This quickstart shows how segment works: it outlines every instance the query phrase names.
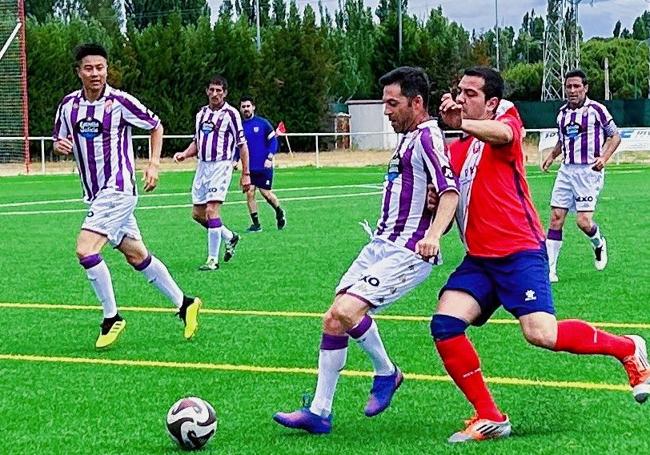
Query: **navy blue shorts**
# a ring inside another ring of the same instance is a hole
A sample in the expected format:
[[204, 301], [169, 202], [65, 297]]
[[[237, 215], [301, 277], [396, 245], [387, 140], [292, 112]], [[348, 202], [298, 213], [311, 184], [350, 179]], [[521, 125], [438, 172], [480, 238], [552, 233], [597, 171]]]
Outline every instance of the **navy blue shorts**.
[[263, 170], [251, 170], [251, 184], [256, 187], [268, 190], [272, 190], [273, 174], [273, 168], [267, 168]]
[[472, 324], [478, 326], [483, 325], [501, 305], [510, 313], [517, 318], [535, 312], [545, 312], [551, 314], [555, 314], [549, 277], [549, 270], [548, 259], [545, 249], [529, 251], [524, 251], [502, 258], [480, 258], [467, 255], [458, 267], [450, 276], [447, 282], [440, 292], [440, 296], [446, 290], [455, 290], [468, 293], [478, 302], [482, 311], [480, 317]]

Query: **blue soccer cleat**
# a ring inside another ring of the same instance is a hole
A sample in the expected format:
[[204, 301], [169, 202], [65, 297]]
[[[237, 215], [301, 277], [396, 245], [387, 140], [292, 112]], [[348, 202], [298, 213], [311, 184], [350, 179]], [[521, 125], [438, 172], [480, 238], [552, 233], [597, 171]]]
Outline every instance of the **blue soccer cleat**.
[[371, 388], [370, 396], [364, 411], [367, 417], [372, 417], [377, 415], [384, 411], [390, 404], [393, 396], [402, 383], [404, 378], [403, 374], [397, 366], [395, 366], [395, 372], [389, 376], [374, 376], [372, 390]]
[[303, 407], [293, 412], [288, 413], [280, 412], [274, 414], [273, 419], [280, 424], [288, 428], [300, 429], [313, 434], [327, 434], [331, 432], [332, 426], [332, 416], [322, 417], [311, 412], [309, 408], [309, 400], [307, 396], [303, 396]]

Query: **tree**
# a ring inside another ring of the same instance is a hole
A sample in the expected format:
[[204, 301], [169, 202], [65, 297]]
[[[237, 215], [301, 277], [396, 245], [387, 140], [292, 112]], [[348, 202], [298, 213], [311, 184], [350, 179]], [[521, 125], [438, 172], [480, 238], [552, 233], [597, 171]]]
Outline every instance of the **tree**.
[[615, 38], [619, 38], [621, 33], [621, 29], [622, 25], [620, 20], [618, 20], [615, 25], [613, 32], [613, 37]]
[[45, 22], [46, 18], [54, 14], [54, 8], [55, 0], [25, 0], [25, 12], [26, 16], [34, 18], [37, 22], [41, 23]]
[[127, 21], [131, 23], [139, 30], [146, 28], [150, 24], [160, 22], [164, 24], [168, 22], [170, 15], [173, 11], [179, 12], [182, 24], [194, 24], [202, 16], [209, 16], [209, 8], [206, 0], [124, 0]]

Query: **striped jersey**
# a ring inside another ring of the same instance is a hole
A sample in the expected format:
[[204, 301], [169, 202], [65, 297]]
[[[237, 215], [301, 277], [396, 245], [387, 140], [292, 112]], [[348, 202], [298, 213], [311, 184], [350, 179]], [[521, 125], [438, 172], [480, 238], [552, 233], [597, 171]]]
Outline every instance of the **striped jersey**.
[[418, 125], [416, 129], [403, 135], [388, 165], [384, 186], [382, 208], [374, 238], [379, 238], [414, 251], [417, 242], [423, 238], [432, 221], [434, 214], [427, 207], [427, 185], [433, 183], [439, 195], [449, 190], [458, 192], [456, 180], [446, 155], [442, 133], [433, 119]]
[[571, 109], [567, 103], [561, 107], [557, 117], [558, 139], [561, 144], [564, 164], [592, 164], [600, 156], [603, 145], [607, 138], [614, 136], [618, 131], [612, 117], [605, 106], [588, 98], [587, 97], [583, 105], [575, 109]]
[[202, 161], [228, 161], [233, 160], [235, 147], [246, 143], [246, 141], [239, 111], [224, 101], [223, 107], [213, 111], [209, 106], [204, 106], [196, 115], [194, 140], [196, 144], [198, 152], [198, 159]]
[[81, 89], [64, 96], [57, 109], [54, 128], [52, 137], [55, 141], [71, 137], [73, 144], [73, 152], [79, 171], [85, 201], [91, 203], [102, 190], [109, 190], [137, 195], [134, 159], [134, 151], [132, 141], [132, 127], [150, 130], [157, 128], [161, 124], [158, 117], [130, 94], [106, 85], [100, 98], [92, 102], [86, 99]]

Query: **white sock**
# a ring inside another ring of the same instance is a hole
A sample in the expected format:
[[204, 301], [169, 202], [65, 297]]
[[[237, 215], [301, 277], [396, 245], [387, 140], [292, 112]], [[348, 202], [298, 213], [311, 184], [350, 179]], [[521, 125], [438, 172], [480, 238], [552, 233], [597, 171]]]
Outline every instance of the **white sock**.
[[81, 259], [80, 264], [86, 268], [87, 276], [96, 295], [102, 306], [104, 318], [111, 318], [117, 315], [117, 307], [112, 284], [111, 274], [106, 264], [98, 254]]
[[359, 346], [369, 357], [372, 363], [375, 375], [382, 376], [388, 376], [395, 373], [395, 366], [390, 359], [386, 351], [380, 336], [376, 322], [370, 316], [365, 315], [361, 322], [347, 333], [356, 341]]
[[157, 287], [159, 291], [169, 299], [179, 309], [183, 302], [183, 298], [184, 294], [172, 277], [167, 268], [161, 261], [151, 254], [140, 266], [136, 267], [136, 270], [141, 271], [150, 283]]
[[208, 228], [208, 257], [214, 258], [218, 260], [221, 241], [222, 231], [223, 227], [216, 228]]
[[551, 240], [547, 239], [546, 242], [547, 253], [549, 258], [549, 267], [552, 272], [557, 271], [557, 262], [559, 255], [563, 242], [562, 240]]
[[232, 231], [228, 229], [224, 224], [222, 227], [221, 235], [221, 239], [226, 242], [230, 242], [232, 240], [233, 236], [234, 235]]
[[[318, 377], [316, 389], [313, 400], [310, 407], [310, 412], [325, 418], [330, 415], [332, 409], [332, 405], [337, 383], [341, 371], [345, 365], [347, 357], [347, 336], [333, 336], [324, 334], [319, 356], [318, 369]], [[336, 345], [326, 345], [333, 341]], [[339, 347], [339, 349], [332, 349], [332, 347]]]
[[603, 238], [600, 231], [598, 224], [594, 224], [595, 228], [596, 228], [595, 233], [591, 236], [587, 235], [587, 236], [591, 243], [593, 248], [598, 248], [602, 246], [603, 242]]

